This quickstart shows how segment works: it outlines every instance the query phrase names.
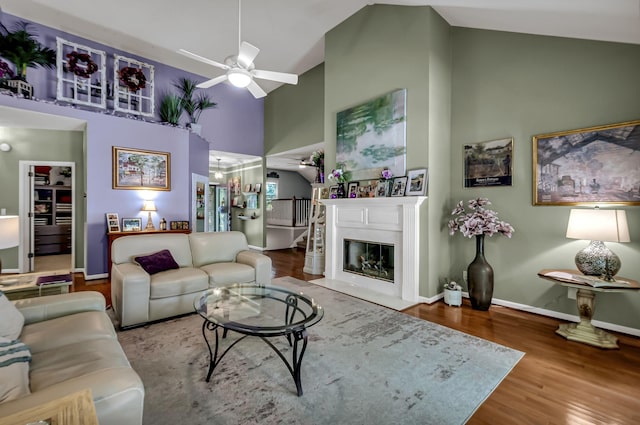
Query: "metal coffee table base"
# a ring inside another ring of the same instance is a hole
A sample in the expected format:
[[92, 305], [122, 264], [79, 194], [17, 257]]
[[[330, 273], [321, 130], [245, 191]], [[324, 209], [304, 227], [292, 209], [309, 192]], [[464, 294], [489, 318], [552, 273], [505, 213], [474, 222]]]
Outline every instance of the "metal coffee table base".
[[[284, 334], [293, 350], [292, 355], [292, 362], [290, 363], [282, 353], [267, 337], [261, 336], [257, 336], [273, 349], [287, 367], [295, 383], [298, 397], [303, 394], [300, 375], [302, 360], [307, 346], [308, 336], [306, 328], [295, 330], [288, 333]], [[226, 338], [228, 329], [206, 320], [203, 322], [202, 332], [210, 354], [210, 359], [206, 382], [209, 382], [212, 374], [214, 370], [228, 352], [237, 344], [244, 339], [253, 335], [244, 335], [229, 346], [219, 356], [220, 342], [219, 331], [222, 327], [223, 331], [222, 339]], [[215, 335], [215, 343], [213, 351], [207, 335], [207, 330], [212, 331]], [[299, 342], [302, 341], [302, 345], [299, 352]]]

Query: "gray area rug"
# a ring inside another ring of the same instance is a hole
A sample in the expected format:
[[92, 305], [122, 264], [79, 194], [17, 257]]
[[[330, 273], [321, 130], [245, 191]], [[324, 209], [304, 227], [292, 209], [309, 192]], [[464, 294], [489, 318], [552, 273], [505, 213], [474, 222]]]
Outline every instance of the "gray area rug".
[[[464, 424], [522, 357], [524, 353], [386, 308], [293, 278], [273, 279], [274, 285], [298, 289], [315, 299], [325, 310], [325, 318], [309, 329], [309, 342], [302, 364], [302, 383], [304, 394], [297, 398], [294, 381], [279, 357], [259, 338], [248, 338], [233, 347], [216, 369], [209, 383], [205, 382], [208, 363], [208, 353], [201, 331], [202, 319], [196, 314], [121, 332], [117, 335], [133, 367], [141, 377], [146, 388], [144, 424], [431, 424]], [[290, 358], [291, 351], [283, 337], [271, 340]], [[228, 339], [233, 342], [237, 334], [230, 333]]]

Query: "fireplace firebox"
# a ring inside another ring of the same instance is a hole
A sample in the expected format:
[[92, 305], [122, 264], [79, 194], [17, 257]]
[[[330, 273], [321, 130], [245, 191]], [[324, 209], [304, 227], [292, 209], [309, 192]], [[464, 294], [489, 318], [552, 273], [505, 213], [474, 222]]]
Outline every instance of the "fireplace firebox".
[[344, 246], [343, 271], [393, 283], [394, 281], [394, 246], [388, 244], [366, 241], [350, 239], [344, 239]]

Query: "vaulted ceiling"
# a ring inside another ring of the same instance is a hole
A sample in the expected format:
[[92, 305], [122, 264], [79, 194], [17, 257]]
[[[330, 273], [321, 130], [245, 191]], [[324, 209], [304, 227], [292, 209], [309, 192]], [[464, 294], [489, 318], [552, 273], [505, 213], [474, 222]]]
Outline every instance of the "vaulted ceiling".
[[[219, 62], [238, 51], [239, 37], [257, 46], [261, 50], [255, 61], [256, 68], [301, 74], [324, 61], [324, 34], [364, 7], [373, 3], [406, 6], [432, 6], [450, 25], [465, 27], [616, 42], [640, 44], [640, 0], [389, 0], [376, 2], [365, 0], [243, 0], [239, 21], [238, 0], [119, 0], [97, 1], [75, 0], [3, 0], [1, 6], [4, 12], [24, 18], [210, 78], [222, 74], [222, 70], [193, 60], [177, 53], [180, 47]], [[277, 158], [285, 169], [295, 169], [300, 158], [307, 157], [317, 146]], [[278, 83], [257, 80], [267, 92], [279, 87]], [[216, 166], [216, 159], [223, 153], [212, 153], [212, 166]], [[231, 158], [229, 164], [245, 160], [241, 158]]]

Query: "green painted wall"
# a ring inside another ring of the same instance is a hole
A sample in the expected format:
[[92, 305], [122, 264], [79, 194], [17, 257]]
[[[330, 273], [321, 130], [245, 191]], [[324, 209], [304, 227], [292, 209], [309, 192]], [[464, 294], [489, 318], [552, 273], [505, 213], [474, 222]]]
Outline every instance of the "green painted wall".
[[270, 155], [300, 147], [323, 142], [324, 138], [324, 64], [320, 64], [299, 77], [299, 83], [294, 86], [286, 84], [271, 92], [265, 99], [264, 146], [265, 155]]
[[[570, 206], [532, 206], [532, 136], [552, 132], [622, 122], [640, 118], [640, 83], [637, 76], [640, 65], [640, 46], [459, 28], [453, 28], [453, 103], [451, 127], [451, 207], [457, 201], [480, 197], [488, 197], [502, 218], [517, 229], [512, 240], [496, 235], [485, 243], [486, 255], [495, 272], [495, 298], [575, 315], [575, 301], [567, 299], [567, 290], [537, 278], [535, 273], [544, 268], [574, 268], [574, 254], [588, 243], [566, 239], [565, 235]], [[462, 147], [464, 143], [492, 140], [507, 137], [514, 137], [514, 182], [511, 188], [462, 189]], [[595, 319], [640, 330], [640, 296], [636, 293], [598, 295]], [[638, 280], [640, 276], [640, 264], [637, 260], [640, 247], [640, 207], [621, 207], [627, 210], [632, 242], [627, 244], [607, 243], [620, 257], [623, 265], [620, 274]], [[457, 234], [452, 240], [450, 254], [452, 261], [450, 276], [458, 279], [474, 255], [474, 243]]]
[[[85, 172], [84, 133], [80, 131], [67, 131], [45, 130], [13, 128], [0, 128], [1, 139], [12, 145], [12, 151], [0, 153], [0, 208], [7, 208], [7, 214], [16, 216], [19, 212], [19, 161], [54, 161], [75, 162], [75, 203], [74, 207], [75, 221], [75, 268], [84, 268], [84, 227], [86, 219], [85, 190]], [[18, 248], [1, 251], [3, 268], [8, 269], [18, 269]]]
[[336, 113], [367, 101], [377, 96], [399, 88], [407, 88], [407, 169], [428, 167], [431, 181], [437, 183], [429, 185], [429, 198], [423, 205], [424, 220], [421, 224], [420, 292], [421, 296], [432, 296], [438, 292], [438, 277], [449, 270], [448, 250], [446, 234], [439, 224], [448, 199], [449, 171], [449, 123], [451, 72], [450, 27], [430, 7], [403, 7], [376, 5], [366, 7], [326, 34], [325, 42], [325, 168], [329, 170], [335, 167], [336, 133]]
[[[229, 196], [230, 201], [236, 195], [238, 202], [238, 207], [231, 207], [231, 229], [243, 232], [247, 238], [248, 244], [254, 247], [263, 248], [266, 246], [266, 236], [264, 230], [264, 189], [265, 173], [264, 160], [251, 163], [242, 165], [244, 166], [227, 169], [226, 179], [230, 180], [237, 176], [240, 176], [241, 190], [244, 190], [246, 184], [251, 184], [252, 188], [256, 183], [262, 184], [263, 190], [258, 196], [257, 200], [258, 208], [254, 209], [241, 208], [240, 206], [246, 201], [246, 197], [242, 193], [235, 195], [231, 192]], [[237, 218], [240, 214], [251, 217], [255, 213], [256, 219], [244, 220]]]

